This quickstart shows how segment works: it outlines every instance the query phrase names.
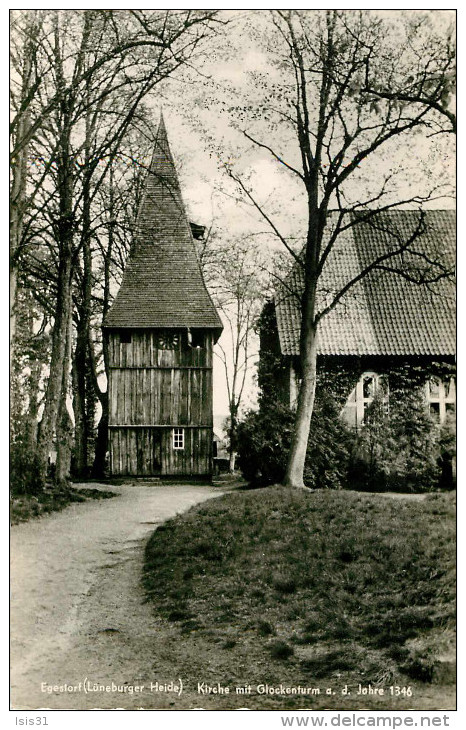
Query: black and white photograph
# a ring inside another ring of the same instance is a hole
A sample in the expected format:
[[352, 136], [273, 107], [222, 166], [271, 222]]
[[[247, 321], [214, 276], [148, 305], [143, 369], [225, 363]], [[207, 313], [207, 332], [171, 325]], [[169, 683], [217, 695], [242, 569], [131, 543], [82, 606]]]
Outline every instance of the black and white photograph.
[[10, 172], [10, 341], [10, 705], [18, 724], [47, 724], [48, 710], [268, 711], [277, 728], [323, 717], [322, 725], [375, 724], [375, 713], [390, 723], [447, 726], [457, 706], [456, 443], [456, 9], [77, 9], [63, 8], [9, 10]]

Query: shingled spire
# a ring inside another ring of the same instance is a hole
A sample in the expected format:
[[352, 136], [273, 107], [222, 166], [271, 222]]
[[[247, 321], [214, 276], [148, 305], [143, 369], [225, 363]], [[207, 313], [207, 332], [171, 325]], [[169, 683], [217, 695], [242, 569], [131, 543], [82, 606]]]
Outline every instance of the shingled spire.
[[161, 114], [152, 159], [145, 183], [145, 187], [136, 222], [133, 244], [125, 269], [121, 286], [104, 324], [104, 328], [212, 328], [218, 337], [222, 328], [222, 324], [205, 286], [189, 223], [187, 219], [175, 166], [170, 150], [164, 120]]

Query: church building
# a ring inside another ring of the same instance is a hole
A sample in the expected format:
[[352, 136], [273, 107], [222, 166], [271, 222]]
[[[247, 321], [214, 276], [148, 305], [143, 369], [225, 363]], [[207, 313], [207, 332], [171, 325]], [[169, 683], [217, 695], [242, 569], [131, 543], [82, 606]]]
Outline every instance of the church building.
[[210, 477], [212, 473], [213, 417], [213, 385], [212, 380], [213, 346], [222, 332], [222, 323], [205, 285], [189, 222], [186, 215], [177, 175], [169, 146], [164, 122], [161, 118], [156, 138], [155, 146], [136, 223], [132, 247], [125, 269], [121, 286], [104, 323], [104, 336], [108, 338], [109, 364], [108, 374], [110, 471], [112, 475]]
[[[356, 282], [321, 322], [318, 333], [318, 383], [341, 403], [341, 416], [348, 426], [356, 430], [364, 423], [367, 410], [378, 392], [387, 408], [410, 391], [424, 389], [426, 408], [439, 425], [456, 416], [456, 333], [455, 294], [456, 218], [454, 210], [425, 210], [421, 234], [414, 236], [421, 216], [418, 210], [388, 209], [371, 215], [346, 213], [341, 224], [343, 232], [338, 236], [319, 281], [317, 308], [322, 310], [349, 281]], [[268, 385], [274, 396], [292, 409], [296, 408], [301, 377], [300, 350], [301, 311], [300, 298], [304, 289], [303, 267], [295, 265], [264, 309], [261, 330], [261, 358], [264, 372], [266, 362], [273, 363]], [[391, 251], [399, 249], [400, 243], [413, 239], [413, 244], [401, 255], [387, 258]], [[373, 261], [382, 262], [363, 276]], [[338, 214], [330, 214], [329, 227], [338, 218]], [[418, 281], [423, 273], [427, 282]]]

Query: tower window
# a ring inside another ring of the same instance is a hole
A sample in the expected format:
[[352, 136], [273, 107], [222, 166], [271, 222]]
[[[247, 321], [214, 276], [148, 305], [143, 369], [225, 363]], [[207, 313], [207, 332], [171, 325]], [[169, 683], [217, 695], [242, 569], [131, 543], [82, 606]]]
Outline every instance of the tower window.
[[204, 332], [200, 330], [195, 329], [193, 330], [188, 330], [188, 342], [191, 347], [197, 349], [205, 347], [205, 339]]
[[173, 428], [173, 450], [184, 450], [184, 428]]

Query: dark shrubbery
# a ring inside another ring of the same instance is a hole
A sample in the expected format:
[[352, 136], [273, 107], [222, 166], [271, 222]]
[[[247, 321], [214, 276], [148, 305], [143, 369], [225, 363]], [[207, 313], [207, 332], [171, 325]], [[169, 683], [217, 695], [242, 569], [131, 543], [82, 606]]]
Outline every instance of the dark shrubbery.
[[456, 461], [456, 418], [453, 414], [448, 416], [440, 431], [438, 444], [440, 453], [439, 462], [439, 467], [441, 472], [440, 481], [441, 488], [450, 489], [456, 487], [456, 471], [454, 465]]
[[447, 423], [441, 429], [428, 414], [422, 392], [420, 389], [396, 394], [391, 400], [389, 412], [377, 396], [367, 410], [366, 421], [355, 439], [348, 477], [350, 485], [373, 491], [401, 491], [421, 492], [430, 491], [441, 486], [445, 488], [453, 486], [451, 468], [454, 452], [455, 437], [452, 433], [452, 424]]
[[45, 486], [42, 480], [39, 465], [36, 455], [29, 449], [25, 447], [22, 441], [18, 440], [12, 444], [10, 455], [10, 487], [12, 495], [16, 496], [23, 495], [36, 495], [41, 493]]
[[[331, 396], [321, 392], [317, 395], [311, 425], [304, 476], [305, 485], [314, 488], [352, 488], [370, 491], [429, 491], [439, 488], [452, 488], [455, 451], [454, 421], [447, 421], [441, 429], [429, 416], [421, 389], [392, 394], [389, 410], [381, 397], [376, 397], [367, 410], [365, 423], [357, 433], [349, 429], [340, 418], [338, 405]], [[261, 411], [248, 413], [238, 428], [239, 465], [247, 481], [264, 485], [281, 482], [284, 476], [291, 439], [294, 417], [293, 411], [277, 403], [263, 405]]]
[[306, 485], [313, 488], [323, 488], [340, 489], [345, 487], [353, 435], [341, 419], [339, 409], [334, 399], [326, 393], [317, 395], [311, 424], [304, 475], [304, 480]]
[[293, 656], [294, 652], [293, 647], [283, 641], [280, 640], [272, 642], [269, 646], [269, 649], [272, 659], [283, 660], [288, 659]]
[[[244, 477], [249, 481], [266, 485], [282, 481], [285, 472], [294, 419], [294, 412], [280, 404], [264, 405], [260, 411], [249, 412], [239, 426], [238, 439], [239, 465]], [[328, 396], [316, 397], [316, 402], [312, 420], [304, 478], [306, 485], [317, 488], [341, 488], [345, 486], [343, 482], [347, 472], [350, 449], [350, 434], [339, 417], [338, 409], [332, 398]]]
[[292, 411], [279, 403], [264, 407], [259, 411], [250, 411], [239, 425], [237, 432], [238, 463], [245, 479], [254, 483], [268, 484], [277, 483], [283, 479], [285, 472], [287, 456], [290, 446], [294, 415]]

